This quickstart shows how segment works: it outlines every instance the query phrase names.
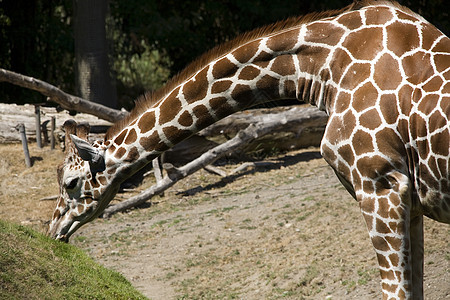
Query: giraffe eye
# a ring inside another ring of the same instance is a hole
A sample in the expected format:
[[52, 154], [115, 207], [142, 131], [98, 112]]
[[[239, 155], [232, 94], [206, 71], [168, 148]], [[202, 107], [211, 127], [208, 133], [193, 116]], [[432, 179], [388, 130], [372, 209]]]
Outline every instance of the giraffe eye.
[[79, 179], [77, 178], [73, 178], [69, 180], [68, 183], [65, 184], [65, 188], [68, 190], [72, 190], [73, 189], [77, 186], [78, 182]]

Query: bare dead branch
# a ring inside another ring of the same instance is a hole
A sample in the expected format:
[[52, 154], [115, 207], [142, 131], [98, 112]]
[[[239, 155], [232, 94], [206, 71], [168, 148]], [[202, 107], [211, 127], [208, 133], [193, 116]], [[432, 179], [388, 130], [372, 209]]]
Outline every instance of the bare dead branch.
[[204, 167], [205, 170], [213, 174], [220, 175], [218, 176], [225, 177], [229, 175], [224, 171], [219, 168], [216, 167], [212, 165], [208, 165]]
[[38, 200], [40, 201], [46, 201], [55, 200], [57, 199], [59, 195], [53, 195], [51, 196], [44, 197], [40, 199]]
[[274, 163], [266, 162], [245, 162], [230, 172], [230, 175], [232, 175], [246, 170], [250, 168], [261, 167], [271, 166]]
[[30, 77], [24, 75], [0, 68], [0, 81], [6, 82], [39, 92], [49, 98], [47, 100], [57, 103], [66, 110], [73, 110], [94, 115], [100, 118], [114, 123], [124, 117], [126, 113], [102, 105], [71, 95], [52, 85], [41, 80]]

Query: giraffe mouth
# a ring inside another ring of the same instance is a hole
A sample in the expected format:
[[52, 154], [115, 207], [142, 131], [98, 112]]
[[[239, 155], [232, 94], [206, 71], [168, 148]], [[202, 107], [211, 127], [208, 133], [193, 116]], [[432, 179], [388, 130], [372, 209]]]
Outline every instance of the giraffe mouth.
[[68, 224], [64, 226], [58, 230], [53, 234], [53, 238], [60, 241], [67, 243], [69, 242], [69, 239], [72, 234], [77, 230], [79, 226], [81, 226], [80, 222], [79, 221], [75, 221], [73, 222]]
[[69, 237], [66, 235], [58, 235], [56, 238], [56, 240], [58, 240], [62, 242], [67, 243], [69, 242]]

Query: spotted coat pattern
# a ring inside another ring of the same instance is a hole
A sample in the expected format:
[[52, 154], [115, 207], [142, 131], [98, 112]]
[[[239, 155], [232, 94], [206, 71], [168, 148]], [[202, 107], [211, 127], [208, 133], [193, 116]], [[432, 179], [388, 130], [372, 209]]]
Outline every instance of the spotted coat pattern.
[[175, 144], [227, 115], [255, 104], [276, 99], [299, 99], [310, 103], [327, 112], [329, 119], [321, 146], [322, 155], [333, 168], [343, 184], [360, 205], [379, 262], [383, 299], [423, 298], [423, 215], [445, 223], [450, 223], [450, 121], [450, 39], [417, 14], [390, 2], [373, 3], [365, 6], [343, 10], [335, 15], [304, 22], [244, 41], [229, 51], [219, 54], [168, 90], [157, 102], [111, 134], [106, 140], [92, 147], [104, 156], [105, 169], [93, 172], [92, 163], [80, 159], [69, 137], [69, 152], [60, 174], [61, 195], [54, 214], [50, 232], [55, 238], [66, 239], [79, 227], [100, 213], [116, 193], [119, 183]]

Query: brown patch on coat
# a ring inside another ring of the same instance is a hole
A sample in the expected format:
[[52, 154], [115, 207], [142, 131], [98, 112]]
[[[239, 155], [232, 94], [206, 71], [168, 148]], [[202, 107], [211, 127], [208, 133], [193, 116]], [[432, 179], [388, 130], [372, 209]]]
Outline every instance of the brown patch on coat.
[[148, 151], [153, 151], [151, 150], [159, 151], [163, 151], [169, 148], [165, 143], [161, 141], [159, 135], [156, 131], [151, 134], [152, 135], [142, 137], [139, 142], [144, 149]]
[[352, 58], [348, 55], [346, 51], [345, 51], [340, 48], [336, 49], [332, 59], [333, 63], [331, 67], [331, 70], [332, 80], [338, 84], [345, 71], [348, 65], [352, 62]]
[[373, 108], [364, 113], [359, 117], [359, 121], [360, 125], [368, 129], [373, 130], [381, 126], [382, 122], [378, 112], [375, 108]]
[[305, 38], [304, 38], [306, 42], [318, 43], [319, 44], [324, 44], [332, 46], [336, 45], [340, 40], [342, 36], [345, 32], [344, 29], [338, 27], [334, 25], [329, 23], [326, 24], [318, 22], [320, 23], [312, 23], [307, 26], [307, 32]]
[[238, 79], [243, 80], [247, 80], [249, 81], [254, 79], [260, 74], [260, 70], [256, 68], [253, 66], [247, 66], [243, 68], [239, 74]]
[[403, 78], [400, 72], [398, 61], [391, 56], [390, 54], [386, 53], [376, 62], [374, 69], [374, 78], [375, 82], [380, 89], [385, 90], [393, 90], [397, 88], [397, 86], [401, 84]]
[[224, 92], [228, 90], [231, 86], [233, 82], [230, 80], [223, 80], [216, 82], [212, 85], [211, 89], [211, 93], [214, 94], [219, 94]]
[[372, 83], [368, 82], [361, 87], [354, 93], [353, 100], [353, 107], [354, 107], [356, 111], [360, 112], [370, 107], [371, 107], [375, 106], [378, 96], [378, 92], [376, 88], [374, 87]]
[[[208, 82], [207, 75], [208, 70], [206, 68], [201, 71], [193, 78], [185, 83], [185, 84], [182, 88], [182, 92], [187, 103], [192, 103], [202, 100], [206, 97], [207, 91]], [[170, 107], [171, 113], [166, 119], [173, 119], [172, 115], [177, 113], [181, 107], [181, 103], [177, 104], [173, 103], [169, 103]], [[168, 103], [168, 100], [164, 101]], [[166, 111], [163, 112], [166, 113]], [[160, 114], [163, 115], [163, 113]]]
[[346, 127], [350, 128], [354, 128], [356, 124], [356, 119], [353, 114], [349, 111], [342, 117], [338, 116], [334, 116], [328, 121], [326, 136], [327, 134], [327, 139], [335, 143], [338, 143], [349, 139], [351, 135], [351, 130], [346, 130]]
[[387, 35], [387, 48], [399, 57], [405, 53], [414, 49], [420, 47], [420, 43], [419, 34], [415, 25], [396, 22], [386, 27]]
[[323, 66], [329, 54], [330, 50], [325, 48], [315, 46], [311, 46], [303, 49], [298, 52], [299, 67], [302, 72], [306, 72], [312, 74], [314, 69], [316, 70]]
[[127, 136], [125, 140], [125, 144], [129, 144], [134, 143], [137, 139], [137, 134], [135, 129], [133, 128], [131, 129], [130, 129]]
[[223, 97], [215, 97], [217, 98], [212, 98], [210, 101], [210, 106], [213, 111], [214, 111], [216, 118], [220, 119], [230, 114], [234, 111], [232, 107], [228, 104], [228, 102], [227, 98]]
[[233, 50], [232, 54], [237, 61], [241, 63], [245, 63], [249, 61], [256, 53], [258, 49], [260, 40], [256, 40], [245, 44], [234, 51]]
[[385, 24], [393, 18], [393, 16], [389, 8], [385, 7], [374, 7], [376, 8], [371, 8], [367, 10], [365, 14], [366, 20], [366, 25], [380, 25]]
[[126, 135], [128, 131], [129, 130], [123, 130], [114, 140], [115, 144], [120, 145], [122, 144]]
[[337, 21], [341, 24], [347, 27], [348, 29], [353, 30], [358, 28], [362, 26], [363, 25], [361, 17], [359, 12], [351, 12], [339, 17]]
[[293, 57], [290, 55], [283, 55], [277, 57], [272, 65], [271, 70], [272, 71], [282, 76], [286, 76], [295, 74], [296, 72], [295, 65], [293, 61]]
[[140, 118], [137, 125], [140, 128], [141, 134], [145, 133], [149, 131], [154, 128], [155, 124], [155, 115], [154, 111], [150, 111], [143, 114]]
[[125, 159], [126, 162], [132, 162], [136, 161], [139, 157], [139, 153], [136, 147], [133, 147], [129, 149], [127, 157]]
[[407, 77], [406, 80], [415, 85], [423, 82], [429, 78], [432, 77], [434, 72], [432, 68], [431, 59], [430, 54], [426, 53], [422, 51], [420, 51], [412, 55], [405, 57], [402, 61], [402, 66]]
[[349, 50], [349, 51], [355, 59], [366, 60], [373, 60], [377, 54], [383, 47], [382, 43], [383, 37], [383, 32], [381, 28], [363, 28], [363, 29], [352, 32], [348, 35], [342, 45], [345, 48]]
[[188, 111], [185, 111], [179, 116], [178, 120], [177, 120], [180, 125], [187, 127], [191, 126], [193, 123], [193, 119], [191, 115]]
[[280, 33], [275, 36], [267, 41], [266, 46], [274, 52], [281, 52], [288, 51], [292, 49], [293, 49], [297, 42], [299, 31], [298, 27], [294, 29], [284, 32]]
[[393, 94], [385, 94], [381, 96], [380, 101], [380, 105], [379, 105], [382, 115], [382, 116], [386, 123], [390, 124], [394, 124], [397, 122], [399, 113], [397, 107], [397, 103], [396, 96]]
[[368, 78], [369, 78], [370, 74], [371, 65], [368, 63], [356, 63], [350, 66], [350, 67], [345, 74], [341, 81], [341, 84], [342, 88], [346, 89], [351, 90], [355, 89], [360, 83]]

